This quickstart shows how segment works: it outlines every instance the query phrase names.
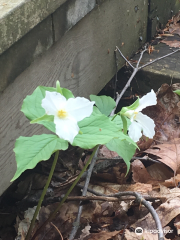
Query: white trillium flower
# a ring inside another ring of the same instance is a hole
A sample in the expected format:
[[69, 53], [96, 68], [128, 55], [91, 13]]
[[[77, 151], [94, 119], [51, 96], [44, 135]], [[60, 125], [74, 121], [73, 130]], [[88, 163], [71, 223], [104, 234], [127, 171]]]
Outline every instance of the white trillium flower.
[[91, 115], [93, 111], [93, 106], [95, 102], [94, 101], [92, 102], [87, 99], [82, 97], [70, 98], [67, 100], [64, 96], [57, 92], [52, 92], [46, 91], [46, 95], [44, 99], [42, 101], [42, 105], [41, 105], [45, 110], [47, 115], [54, 115], [54, 121], [56, 128], [56, 134], [61, 138], [68, 141], [72, 144], [75, 137], [79, 132], [79, 128], [77, 122], [78, 122]]
[[142, 109], [143, 109], [149, 106], [155, 105], [157, 104], [157, 100], [155, 92], [152, 89], [150, 93], [148, 93], [140, 99], [139, 100], [139, 105], [136, 109], [127, 111], [123, 114], [126, 116], [131, 120], [131, 124], [128, 129], [128, 134], [131, 139], [135, 142], [139, 141], [142, 135], [142, 131], [145, 136], [152, 139], [155, 134], [155, 129], [154, 131], [155, 125], [155, 124], [153, 120], [149, 117], [148, 116], [141, 113]]

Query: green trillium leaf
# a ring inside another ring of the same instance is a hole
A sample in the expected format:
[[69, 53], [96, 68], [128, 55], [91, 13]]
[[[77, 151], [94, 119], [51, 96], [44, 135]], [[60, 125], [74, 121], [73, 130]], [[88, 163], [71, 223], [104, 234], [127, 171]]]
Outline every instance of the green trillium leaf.
[[50, 134], [44, 134], [40, 135], [35, 135], [31, 137], [20, 137], [16, 140], [15, 145], [14, 151], [15, 153], [17, 165], [17, 170], [14, 176], [11, 181], [13, 181], [19, 177], [25, 170], [29, 169], [33, 169], [39, 162], [44, 160], [48, 160], [52, 154], [58, 150], [66, 150], [68, 147], [68, 142], [59, 138], [58, 136]]
[[115, 123], [116, 123], [116, 124], [120, 129], [124, 129], [124, 133], [127, 134], [127, 130], [129, 127], [131, 123], [130, 119], [123, 115], [115, 115], [117, 116], [113, 119], [114, 116], [110, 116], [109, 118]]
[[180, 95], [180, 90], [174, 90], [176, 91], [172, 91], [175, 93], [179, 95]]
[[102, 114], [96, 106], [93, 106], [93, 111], [91, 115], [91, 116], [94, 115], [92, 116], [102, 115]]
[[74, 98], [74, 96], [70, 90], [65, 88], [61, 88], [63, 95], [66, 99], [73, 98]]
[[54, 120], [54, 116], [52, 115], [48, 115], [46, 114], [42, 116], [43, 117], [37, 118], [35, 119], [30, 122], [31, 124], [38, 123], [42, 121], [53, 122]]
[[85, 149], [90, 149], [97, 145], [98, 144], [104, 144], [108, 143], [111, 139], [115, 137], [119, 137], [120, 134], [122, 134], [121, 129], [106, 116], [101, 114], [102, 115], [97, 114], [97, 115], [92, 114], [90, 117], [86, 118], [79, 122], [78, 123], [80, 130], [83, 134], [78, 134], [75, 138], [72, 145], [74, 146], [78, 146]]
[[110, 114], [115, 107], [116, 105], [115, 101], [110, 97], [108, 96], [102, 96], [90, 95], [90, 97], [91, 101], [95, 101], [96, 106], [97, 106], [101, 113], [107, 116]]
[[114, 118], [114, 116], [110, 116], [109, 119], [115, 123], [116, 123], [117, 126], [121, 129], [123, 129], [123, 123], [122, 118], [118, 115], [117, 114]]
[[128, 144], [134, 145], [134, 147], [139, 149], [139, 147], [137, 145], [129, 136], [122, 133], [119, 137], [120, 140], [125, 140], [129, 143]]
[[130, 142], [133, 140], [130, 141], [128, 138], [128, 136], [126, 136], [125, 135], [124, 140], [122, 136], [122, 138], [116, 138], [112, 139], [109, 143], [106, 144], [106, 146], [109, 150], [117, 152], [119, 156], [121, 156], [125, 162], [127, 166], [127, 174], [130, 168], [130, 161], [134, 154], [136, 150], [136, 145], [133, 141], [132, 145]]

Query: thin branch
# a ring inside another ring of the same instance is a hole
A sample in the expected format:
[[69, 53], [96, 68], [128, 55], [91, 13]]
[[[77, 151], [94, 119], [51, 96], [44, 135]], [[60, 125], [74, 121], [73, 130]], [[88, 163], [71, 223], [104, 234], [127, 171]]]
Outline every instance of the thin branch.
[[118, 105], [120, 100], [127, 89], [129, 87], [132, 80], [136, 74], [138, 70], [137, 68], [133, 68], [134, 70], [130, 78], [121, 92], [117, 97], [116, 102], [116, 107], [115, 107], [110, 115], [111, 116], [113, 116], [115, 113], [115, 111]]
[[[87, 172], [87, 175], [83, 190], [82, 195], [83, 197], [86, 196], [88, 187], [92, 173], [94, 166], [96, 162], [97, 156], [99, 151], [99, 147], [98, 147], [94, 156], [90, 164], [89, 168]], [[83, 208], [83, 205], [81, 205], [81, 202], [78, 210], [78, 213], [75, 221], [74, 222], [72, 230], [69, 237], [69, 240], [73, 240], [75, 237], [75, 236], [80, 224], [80, 220]]]
[[51, 225], [56, 229], [60, 236], [62, 240], [63, 240], [63, 237], [59, 229], [51, 222]]
[[135, 68], [127, 59], [122, 53], [118, 47], [116, 45], [116, 50], [114, 51], [118, 50], [118, 51], [124, 60], [134, 69]]
[[145, 45], [145, 49], [140, 53], [140, 56], [136, 66], [136, 68], [139, 68], [139, 65], [145, 51], [147, 51], [147, 47]]
[[139, 66], [139, 70], [155, 62], [160, 60], [173, 54], [179, 51], [180, 51], [180, 49], [176, 50], [175, 50], [172, 52], [163, 56], [151, 61], [152, 62], [149, 62], [140, 67]]
[[[148, 160], [153, 162], [158, 163], [160, 164], [161, 162], [157, 160], [151, 159], [153, 158], [145, 157], [147, 158], [139, 157], [131, 157], [133, 158], [129, 161], [132, 162], [137, 159], [139, 160], [146, 161]], [[123, 158], [119, 157], [112, 158], [98, 157], [97, 160], [112, 160], [110, 161], [115, 160], [119, 160], [119, 163], [123, 162], [124, 164], [124, 162]]]
[[[118, 197], [109, 197], [106, 195], [104, 196], [84, 196], [86, 197], [80, 196], [75, 196], [69, 197], [68, 196], [67, 201], [73, 201], [77, 200], [82, 201], [91, 201], [89, 200], [104, 201], [116, 202], [123, 201], [129, 201], [129, 200], [131, 201], [137, 199], [134, 197], [126, 197], [122, 196]], [[154, 197], [143, 195], [142, 197], [147, 200], [150, 201], [154, 201], [158, 199], [164, 200], [167, 198], [163, 197], [159, 196], [160, 197]]]

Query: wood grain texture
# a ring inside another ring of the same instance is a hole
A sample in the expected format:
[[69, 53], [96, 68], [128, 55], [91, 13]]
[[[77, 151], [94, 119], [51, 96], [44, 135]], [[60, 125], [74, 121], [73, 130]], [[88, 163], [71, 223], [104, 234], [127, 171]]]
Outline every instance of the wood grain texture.
[[[115, 46], [118, 45], [122, 50], [125, 56], [129, 56], [140, 47], [139, 36], [143, 36], [144, 42], [146, 39], [146, 33], [148, 1], [134, 0], [121, 1], [117, 0], [106, 0], [87, 15], [58, 41], [55, 45], [46, 52], [43, 56], [39, 58], [27, 69], [11, 84], [7, 88], [0, 97], [0, 110], [1, 108], [0, 120], [0, 195], [10, 184], [10, 180], [14, 174], [16, 169], [16, 164], [13, 149], [15, 141], [20, 135], [25, 136], [30, 136], [47, 132], [44, 128], [39, 125], [30, 125], [28, 120], [24, 117], [20, 110], [23, 100], [27, 94], [31, 94], [38, 85], [55, 86], [56, 80], [60, 80], [61, 86], [69, 88], [76, 95], [88, 97], [89, 95], [98, 93], [112, 77], [115, 73], [114, 52]], [[124, 62], [121, 58], [119, 62], [119, 67], [123, 66]], [[134, 10], [135, 5], [138, 5], [139, 9], [136, 13]], [[120, 46], [124, 42], [123, 48]]]

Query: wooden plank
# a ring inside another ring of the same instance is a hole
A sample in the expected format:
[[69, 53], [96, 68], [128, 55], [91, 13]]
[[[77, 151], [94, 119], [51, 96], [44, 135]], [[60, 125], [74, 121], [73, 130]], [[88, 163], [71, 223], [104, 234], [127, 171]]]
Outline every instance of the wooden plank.
[[[28, 120], [24, 117], [20, 110], [23, 100], [27, 94], [31, 94], [38, 85], [54, 86], [57, 79], [61, 80], [61, 85], [72, 90], [75, 95], [88, 97], [89, 94], [98, 93], [113, 76], [115, 72], [114, 53], [115, 46], [118, 45], [122, 50], [125, 56], [129, 56], [140, 47], [139, 37], [142, 36], [144, 41], [146, 40], [147, 13], [148, 5], [148, 0], [140, 1], [142, 0], [129, 0], [125, 1], [113, 0], [114, 1], [105, 0], [87, 15], [68, 32], [51, 48], [41, 57], [38, 59], [16, 79], [13, 83], [9, 85], [0, 97], [0, 110], [1, 108], [0, 120], [0, 195], [10, 184], [10, 180], [14, 174], [16, 169], [16, 165], [13, 150], [15, 139], [21, 136], [31, 136], [34, 134], [40, 134], [44, 132], [44, 128], [38, 125], [30, 125]], [[125, 63], [120, 59], [119, 63], [119, 67]], [[135, 8], [138, 4], [138, 10], [135, 12]]]

